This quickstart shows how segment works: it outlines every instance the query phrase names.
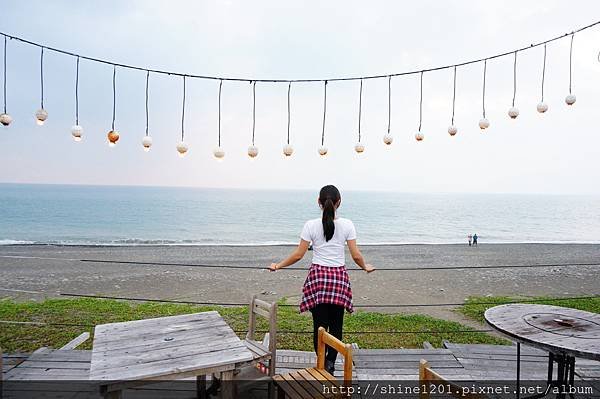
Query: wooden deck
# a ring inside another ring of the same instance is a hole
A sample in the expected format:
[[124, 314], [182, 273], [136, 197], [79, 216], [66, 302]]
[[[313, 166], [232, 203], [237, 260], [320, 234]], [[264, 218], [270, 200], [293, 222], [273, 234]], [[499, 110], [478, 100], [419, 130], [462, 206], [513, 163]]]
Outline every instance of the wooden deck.
[[[389, 349], [375, 350], [355, 349], [354, 360], [353, 380], [362, 383], [371, 380], [416, 380], [418, 376], [418, 363], [421, 358], [427, 359], [434, 370], [454, 381], [469, 380], [514, 380], [516, 368], [516, 346], [454, 344], [446, 341], [444, 349]], [[54, 350], [43, 348], [29, 355], [3, 355], [4, 398], [101, 398], [97, 391], [88, 381], [91, 356], [91, 351], [77, 350]], [[195, 385], [192, 380], [179, 380], [155, 385], [148, 385], [128, 389], [124, 394], [124, 398], [190, 398], [195, 396]], [[547, 355], [542, 351], [521, 345], [521, 361], [522, 379], [532, 379], [545, 380], [547, 369]], [[317, 358], [313, 352], [277, 350], [277, 374], [301, 368], [314, 366]], [[576, 365], [576, 375], [579, 380], [600, 379], [600, 362], [578, 359]], [[266, 398], [266, 390], [257, 389], [244, 394], [248, 398]], [[340, 379], [343, 368], [342, 361], [338, 359], [335, 374]], [[24, 381], [28, 383], [14, 385], [18, 390], [12, 390], [10, 382]], [[69, 382], [65, 384], [56, 384], [56, 380]]]

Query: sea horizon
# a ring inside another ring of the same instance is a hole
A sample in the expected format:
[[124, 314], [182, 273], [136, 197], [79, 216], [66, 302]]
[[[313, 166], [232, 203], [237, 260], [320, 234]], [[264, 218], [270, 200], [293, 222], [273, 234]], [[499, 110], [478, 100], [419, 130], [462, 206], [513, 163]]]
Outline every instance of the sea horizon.
[[[133, 246], [272, 246], [297, 244], [300, 230], [306, 220], [320, 217], [315, 190], [306, 190], [181, 187], [0, 183], [0, 245]], [[343, 190], [340, 216], [353, 219], [358, 232], [358, 242], [362, 245], [437, 245], [466, 243], [468, 234], [478, 234], [481, 243], [500, 244], [600, 244], [600, 196], [591, 194], [463, 193], [413, 193], [386, 191]]]

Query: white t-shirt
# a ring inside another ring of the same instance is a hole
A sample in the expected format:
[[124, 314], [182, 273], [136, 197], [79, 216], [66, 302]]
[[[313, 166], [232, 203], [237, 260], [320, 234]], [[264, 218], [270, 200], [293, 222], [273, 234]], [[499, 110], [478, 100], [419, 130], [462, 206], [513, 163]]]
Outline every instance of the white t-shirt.
[[351, 220], [343, 218], [338, 218], [334, 219], [335, 228], [333, 237], [328, 241], [326, 241], [321, 218], [307, 221], [304, 226], [300, 238], [306, 241], [312, 242], [313, 248], [313, 256], [312, 263], [324, 266], [345, 266], [345, 244], [347, 240], [352, 240], [356, 239], [356, 230]]

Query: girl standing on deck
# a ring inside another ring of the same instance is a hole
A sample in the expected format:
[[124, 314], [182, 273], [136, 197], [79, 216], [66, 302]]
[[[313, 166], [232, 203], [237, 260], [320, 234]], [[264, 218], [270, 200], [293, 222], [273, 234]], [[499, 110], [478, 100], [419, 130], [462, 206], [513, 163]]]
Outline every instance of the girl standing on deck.
[[[284, 260], [278, 263], [272, 263], [269, 269], [275, 271], [291, 265], [301, 260], [305, 254], [311, 242], [313, 247], [313, 257], [309, 272], [303, 287], [303, 294], [300, 306], [300, 312], [311, 310], [314, 328], [313, 341], [316, 353], [318, 340], [318, 328], [322, 326], [335, 337], [341, 340], [344, 314], [344, 308], [349, 312], [353, 311], [351, 286], [345, 265], [345, 244], [347, 243], [351, 256], [356, 264], [368, 273], [375, 270], [373, 266], [365, 263], [364, 259], [356, 243], [356, 230], [351, 220], [337, 217], [336, 212], [341, 203], [341, 196], [339, 191], [333, 184], [321, 188], [318, 203], [323, 212], [322, 218], [310, 220], [306, 222], [302, 231], [298, 247]], [[337, 351], [328, 347], [326, 354], [326, 370], [333, 374]]]

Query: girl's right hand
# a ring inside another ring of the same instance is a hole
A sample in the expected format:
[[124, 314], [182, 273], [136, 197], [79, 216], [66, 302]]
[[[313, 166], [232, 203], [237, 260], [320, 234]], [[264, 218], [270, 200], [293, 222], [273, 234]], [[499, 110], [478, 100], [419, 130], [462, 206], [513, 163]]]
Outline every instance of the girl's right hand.
[[268, 269], [271, 271], [275, 271], [278, 270], [278, 264], [276, 263], [272, 263], [269, 267]]
[[376, 270], [375, 269], [371, 264], [366, 264], [364, 270], [368, 273], [370, 273]]

